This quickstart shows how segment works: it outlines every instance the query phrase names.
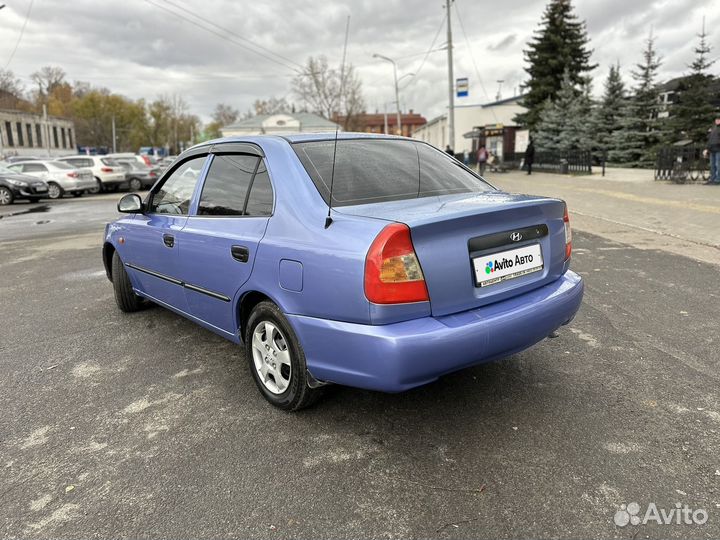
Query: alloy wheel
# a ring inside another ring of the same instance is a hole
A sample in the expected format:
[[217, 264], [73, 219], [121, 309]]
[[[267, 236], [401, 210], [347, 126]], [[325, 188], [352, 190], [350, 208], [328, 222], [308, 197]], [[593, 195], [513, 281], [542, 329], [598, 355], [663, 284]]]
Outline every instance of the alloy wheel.
[[129, 186], [132, 191], [137, 191], [141, 189], [142, 185], [141, 181], [136, 178], [134, 178], [130, 180]]
[[7, 205], [11, 203], [12, 201], [12, 195], [10, 191], [6, 188], [2, 187], [1, 189], [0, 187], [0, 205]]
[[255, 368], [264, 387], [273, 394], [281, 394], [287, 390], [292, 376], [291, 358], [286, 339], [280, 330], [271, 321], [262, 321], [257, 324], [253, 333], [252, 344], [253, 359]]
[[88, 194], [97, 194], [101, 192], [102, 191], [101, 184], [100, 180], [96, 179], [95, 178], [96, 185], [93, 187], [86, 190]]
[[48, 187], [48, 194], [49, 198], [54, 199], [58, 199], [61, 195], [61, 190], [59, 186], [55, 184], [51, 183]]

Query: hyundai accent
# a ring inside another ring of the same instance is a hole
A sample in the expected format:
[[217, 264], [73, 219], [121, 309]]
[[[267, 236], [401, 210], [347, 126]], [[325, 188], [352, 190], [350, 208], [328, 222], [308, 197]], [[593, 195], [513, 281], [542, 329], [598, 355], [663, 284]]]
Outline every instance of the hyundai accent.
[[423, 142], [405, 138], [348, 133], [224, 138], [198, 145], [181, 154], [142, 200], [136, 193], [123, 196], [117, 207], [125, 216], [106, 226], [102, 258], [119, 308], [127, 313], [141, 309], [148, 301], [159, 304], [244, 347], [249, 368], [262, 395], [274, 406], [296, 411], [314, 402], [328, 383], [396, 393], [428, 383], [445, 374], [516, 353], [539, 342], [573, 319], [583, 298], [583, 281], [569, 269], [572, 245], [567, 206], [558, 199], [503, 193], [448, 155]]

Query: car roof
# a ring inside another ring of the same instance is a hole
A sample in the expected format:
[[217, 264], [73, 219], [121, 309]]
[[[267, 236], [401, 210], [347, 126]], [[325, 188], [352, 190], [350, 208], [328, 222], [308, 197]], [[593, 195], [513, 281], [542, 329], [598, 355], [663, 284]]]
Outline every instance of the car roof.
[[261, 135], [231, 136], [214, 139], [200, 143], [187, 150], [197, 149], [218, 144], [233, 143], [248, 143], [261, 145], [263, 141], [270, 140], [282, 140], [292, 144], [302, 142], [335, 140], [336, 136], [338, 140], [362, 139], [375, 139], [410, 140], [418, 142], [423, 142], [416, 139], [386, 134], [380, 134], [361, 132], [331, 132], [303, 133], [280, 135]]

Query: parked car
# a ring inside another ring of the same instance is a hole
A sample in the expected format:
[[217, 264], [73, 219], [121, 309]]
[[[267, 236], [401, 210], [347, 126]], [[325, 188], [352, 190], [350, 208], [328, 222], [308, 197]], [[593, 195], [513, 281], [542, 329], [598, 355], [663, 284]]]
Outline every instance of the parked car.
[[150, 167], [140, 163], [136, 159], [114, 158], [113, 162], [124, 168], [126, 173], [126, 177], [129, 189], [133, 191], [137, 191], [151, 187], [157, 181], [159, 169]]
[[171, 166], [178, 156], [168, 156], [160, 158], [155, 165], [157, 167], [162, 171], [164, 171]]
[[36, 202], [42, 198], [48, 196], [48, 185], [43, 181], [33, 176], [22, 174], [2, 166], [0, 166], [0, 206], [12, 204], [15, 200], [26, 199], [32, 202]]
[[344, 133], [334, 142], [335, 133], [229, 138], [193, 147], [182, 154], [142, 201], [136, 193], [123, 196], [117, 210], [128, 215], [106, 226], [102, 258], [120, 310], [138, 311], [147, 299], [172, 310], [235, 343], [243, 344], [250, 371], [262, 395], [274, 406], [295, 411], [314, 402], [327, 382], [389, 392], [399, 392], [428, 383], [445, 374], [515, 353], [536, 344], [572, 320], [582, 301], [583, 281], [569, 269], [572, 245], [567, 207], [563, 200], [505, 193], [493, 187], [461, 163], [424, 142], [405, 138]]
[[113, 159], [114, 160], [132, 160], [136, 161], [139, 165], [152, 166], [153, 164], [150, 158], [146, 155], [134, 154], [130, 152], [124, 153], [111, 153], [104, 156], [104, 157]]
[[105, 191], [115, 191], [126, 182], [125, 171], [122, 167], [113, 164], [112, 159], [104, 156], [76, 155], [58, 158], [58, 161], [62, 161], [78, 168], [89, 169], [93, 175], [96, 182], [94, 186], [87, 191], [90, 193], [97, 193]]
[[77, 169], [62, 161], [29, 161], [10, 164], [8, 169], [44, 180], [48, 186], [48, 198], [55, 199], [62, 197], [66, 193], [70, 193], [74, 196], [79, 197], [87, 190], [95, 186], [95, 180], [91, 172], [86, 169]]
[[30, 156], [10, 156], [5, 158], [5, 162], [8, 163], [14, 163], [22, 161], [40, 160], [44, 159], [42, 158]]

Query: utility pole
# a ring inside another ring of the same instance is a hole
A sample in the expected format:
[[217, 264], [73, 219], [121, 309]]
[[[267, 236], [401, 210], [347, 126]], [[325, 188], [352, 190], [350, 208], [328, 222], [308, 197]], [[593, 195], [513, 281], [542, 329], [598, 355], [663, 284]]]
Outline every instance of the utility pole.
[[454, 152], [455, 147], [454, 132], [455, 127], [454, 116], [454, 81], [453, 64], [452, 41], [451, 18], [451, 12], [450, 8], [452, 0], [446, 0], [447, 30], [448, 71], [448, 89], [449, 93], [448, 120], [448, 144]]
[[113, 153], [117, 153], [116, 142], [117, 139], [116, 134], [116, 130], [115, 115], [113, 115], [112, 118], [112, 143]]
[[387, 102], [385, 102], [384, 105], [384, 134], [388, 134], [388, 123], [387, 106]]

